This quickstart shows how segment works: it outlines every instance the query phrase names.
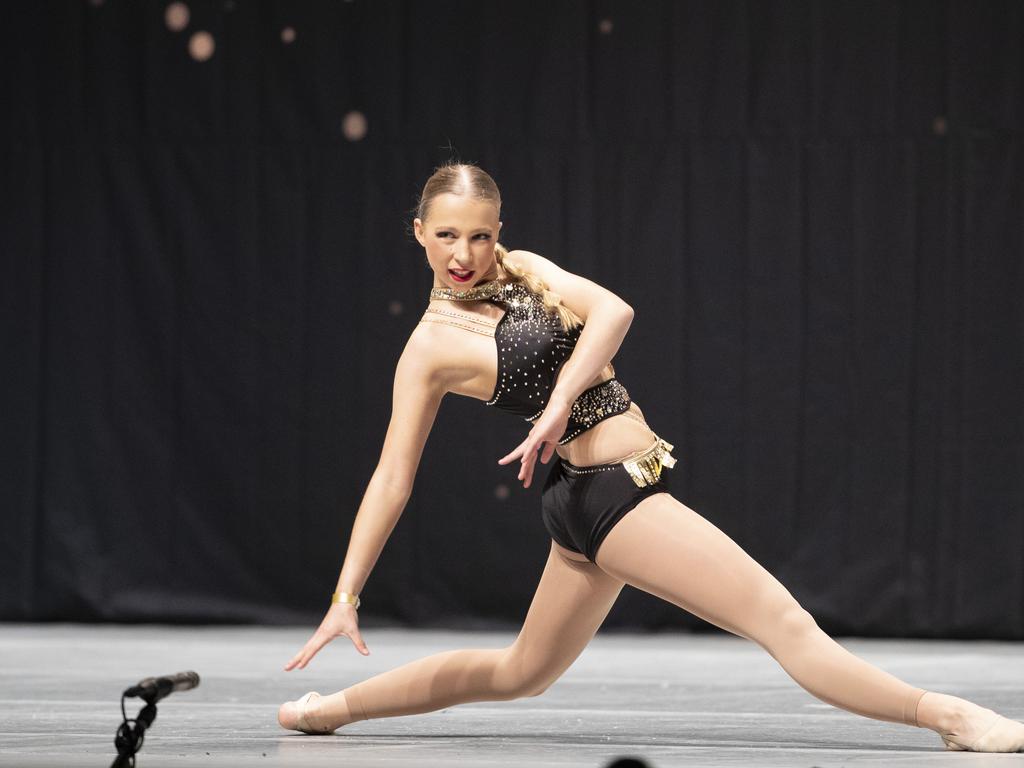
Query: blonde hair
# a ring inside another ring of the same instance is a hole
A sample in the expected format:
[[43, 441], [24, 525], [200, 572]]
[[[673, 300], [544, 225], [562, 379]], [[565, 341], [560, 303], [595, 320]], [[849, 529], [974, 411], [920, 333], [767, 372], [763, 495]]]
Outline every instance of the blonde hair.
[[[493, 203], [500, 215], [501, 200], [498, 188], [492, 177], [473, 163], [450, 162], [436, 168], [425, 184], [416, 207], [416, 216], [425, 222], [431, 202], [439, 195], [448, 193]], [[563, 329], [567, 331], [582, 325], [582, 319], [573, 311], [561, 303], [561, 296], [550, 290], [543, 280], [513, 262], [504, 259], [510, 253], [501, 243], [495, 241], [495, 254], [497, 262], [513, 279], [541, 297], [545, 311], [558, 315]]]

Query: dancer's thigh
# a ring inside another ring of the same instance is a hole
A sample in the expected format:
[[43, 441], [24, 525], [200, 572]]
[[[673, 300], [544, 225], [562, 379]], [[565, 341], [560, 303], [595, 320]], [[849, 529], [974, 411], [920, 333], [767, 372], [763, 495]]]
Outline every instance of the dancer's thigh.
[[715, 625], [733, 633], [764, 644], [766, 627], [786, 618], [801, 624], [812, 620], [782, 584], [720, 529], [668, 493], [659, 493], [645, 499], [614, 526], [597, 552], [596, 562], [605, 572], [627, 583], [671, 602]]
[[583, 650], [603, 621], [623, 586], [622, 580], [609, 574], [584, 558], [552, 542], [549, 556], [520, 633], [506, 655], [505, 666], [515, 677], [528, 681], [532, 693], [539, 693], [561, 675]]

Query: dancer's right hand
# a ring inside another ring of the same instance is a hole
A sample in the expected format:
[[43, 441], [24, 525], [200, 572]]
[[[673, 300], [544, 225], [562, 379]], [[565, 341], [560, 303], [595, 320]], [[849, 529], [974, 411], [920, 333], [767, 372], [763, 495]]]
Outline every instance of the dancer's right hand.
[[285, 665], [284, 670], [289, 671], [295, 668], [303, 669], [316, 653], [331, 640], [339, 636], [346, 636], [351, 639], [356, 649], [363, 655], [369, 655], [369, 651], [361, 637], [358, 626], [358, 617], [355, 609], [350, 603], [333, 603], [318, 628], [298, 653]]

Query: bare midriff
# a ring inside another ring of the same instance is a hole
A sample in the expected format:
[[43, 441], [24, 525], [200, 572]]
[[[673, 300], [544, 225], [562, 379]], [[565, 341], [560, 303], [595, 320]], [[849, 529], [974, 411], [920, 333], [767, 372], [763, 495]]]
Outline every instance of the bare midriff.
[[[568, 462], [577, 466], [586, 466], [621, 462], [651, 447], [657, 436], [647, 424], [639, 406], [633, 401], [628, 410], [602, 420], [564, 445], [557, 445], [556, 453]], [[492, 366], [481, 358], [479, 371], [471, 378], [450, 389], [454, 393], [469, 396], [486, 402], [494, 390]], [[472, 312], [470, 307], [460, 308], [462, 312], [482, 316], [493, 330], [503, 313]], [[607, 365], [587, 386], [593, 386], [612, 377], [613, 369]]]
[[621, 413], [604, 419], [566, 444], [557, 446], [556, 453], [568, 462], [577, 466], [586, 466], [620, 462], [651, 447], [657, 436], [646, 423], [643, 413], [636, 402], [631, 402], [629, 409]]

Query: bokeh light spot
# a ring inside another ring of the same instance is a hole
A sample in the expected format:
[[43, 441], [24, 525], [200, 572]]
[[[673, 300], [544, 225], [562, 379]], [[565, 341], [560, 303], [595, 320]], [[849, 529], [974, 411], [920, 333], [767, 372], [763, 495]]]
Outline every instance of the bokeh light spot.
[[286, 44], [290, 44], [295, 41], [296, 37], [296, 32], [294, 28], [290, 26], [285, 26], [281, 31], [281, 38], [282, 42]]
[[358, 141], [365, 137], [367, 130], [367, 121], [365, 116], [361, 111], [353, 110], [345, 114], [342, 123], [342, 131], [344, 136], [351, 141]]
[[188, 24], [190, 17], [190, 12], [188, 6], [182, 2], [172, 2], [166, 7], [164, 17], [165, 23], [168, 28], [173, 31], [178, 32], [182, 31]]
[[215, 50], [215, 42], [213, 37], [209, 32], [203, 31], [198, 31], [191, 36], [189, 43], [189, 52], [193, 59], [197, 61], [206, 61], [211, 58]]

